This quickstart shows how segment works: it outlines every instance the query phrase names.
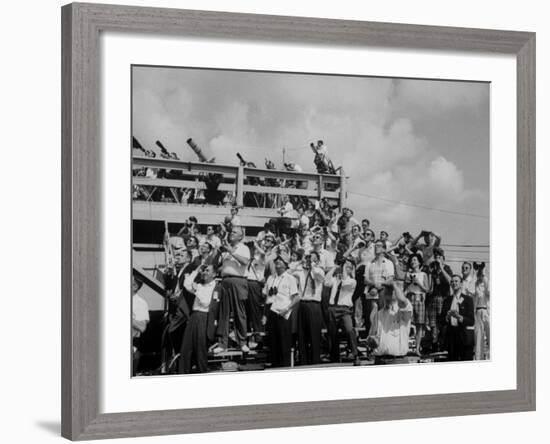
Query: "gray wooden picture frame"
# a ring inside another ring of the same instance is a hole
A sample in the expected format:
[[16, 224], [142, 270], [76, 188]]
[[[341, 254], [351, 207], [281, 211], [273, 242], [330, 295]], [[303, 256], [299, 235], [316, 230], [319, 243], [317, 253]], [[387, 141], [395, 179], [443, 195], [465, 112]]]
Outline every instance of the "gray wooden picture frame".
[[[328, 424], [534, 410], [535, 406], [535, 33], [292, 17], [76, 3], [62, 7], [62, 436], [74, 440]], [[100, 34], [104, 31], [165, 34], [265, 41], [271, 40], [339, 46], [371, 46], [511, 54], [517, 58], [517, 386], [516, 390], [310, 402], [103, 414], [99, 410], [99, 323], [100, 261], [100, 183], [101, 171], [99, 123]]]

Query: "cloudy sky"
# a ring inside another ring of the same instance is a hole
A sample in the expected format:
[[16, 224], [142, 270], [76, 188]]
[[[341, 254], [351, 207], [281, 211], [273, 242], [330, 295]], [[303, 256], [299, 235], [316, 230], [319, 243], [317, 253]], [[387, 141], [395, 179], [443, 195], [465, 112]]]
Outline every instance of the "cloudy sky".
[[306, 171], [315, 171], [309, 143], [321, 139], [325, 141], [334, 164], [343, 167], [348, 177], [348, 204], [359, 218], [368, 217], [375, 230], [386, 229], [392, 238], [404, 231], [417, 232], [423, 229], [431, 229], [442, 234], [446, 244], [489, 244], [489, 85], [485, 83], [251, 72], [173, 68], [133, 67], [133, 135], [148, 149], [158, 150], [154, 144], [157, 139], [184, 160], [197, 160], [185, 141], [191, 136], [208, 156], [215, 156], [219, 163], [238, 164], [235, 151], [261, 166], [266, 156], [281, 166], [283, 146], [286, 150], [286, 161], [295, 161]]

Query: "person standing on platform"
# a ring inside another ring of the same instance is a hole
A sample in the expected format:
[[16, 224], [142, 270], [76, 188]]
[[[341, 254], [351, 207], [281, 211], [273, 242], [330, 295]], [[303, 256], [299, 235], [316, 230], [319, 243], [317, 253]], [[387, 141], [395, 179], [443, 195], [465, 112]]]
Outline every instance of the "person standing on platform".
[[[193, 364], [196, 365], [197, 372], [202, 373], [207, 372], [208, 356], [207, 328], [208, 324], [208, 314], [211, 301], [215, 295], [216, 282], [214, 278], [216, 274], [215, 267], [211, 265], [202, 265], [198, 268], [186, 278], [184, 283], [186, 290], [195, 295], [190, 318], [183, 337], [180, 362], [181, 362], [180, 372], [186, 374], [191, 373]], [[197, 276], [200, 272], [200, 279], [197, 283]]]
[[325, 285], [330, 288], [330, 295], [328, 313], [328, 329], [330, 356], [332, 362], [339, 362], [340, 358], [340, 353], [338, 335], [338, 328], [342, 328], [347, 336], [352, 355], [354, 359], [354, 365], [360, 365], [357, 344], [357, 337], [353, 325], [353, 295], [356, 285], [356, 281], [354, 277], [354, 264], [349, 260], [345, 260], [343, 265], [332, 268], [327, 274], [325, 278]]
[[254, 349], [261, 337], [259, 333], [263, 333], [265, 329], [261, 321], [263, 315], [264, 309], [265, 298], [262, 291], [265, 281], [265, 272], [266, 266], [265, 253], [254, 245], [250, 247], [252, 257], [246, 269], [246, 275], [248, 283], [248, 297], [246, 303], [246, 309], [248, 325], [248, 330], [253, 333], [255, 337], [255, 341], [249, 341], [249, 347]]
[[250, 259], [250, 252], [248, 247], [242, 242], [244, 235], [241, 227], [233, 227], [229, 235], [229, 241], [224, 243], [221, 248], [222, 253], [221, 256], [221, 295], [219, 307], [218, 333], [219, 341], [219, 345], [214, 349], [214, 353], [218, 354], [226, 351], [228, 347], [229, 331], [229, 322], [231, 314], [233, 313], [234, 324], [235, 328], [235, 335], [240, 348], [244, 352], [248, 352], [249, 348], [246, 344], [247, 324], [245, 302], [248, 295], [248, 286], [246, 276], [246, 269]]
[[451, 286], [452, 296], [443, 301], [442, 315], [445, 319], [446, 329], [446, 339], [448, 354], [449, 361], [464, 361], [473, 359], [474, 349], [474, 326], [475, 322], [474, 313], [474, 303], [472, 298], [464, 293], [462, 280], [461, 276], [454, 274], [451, 279]]
[[263, 319], [266, 324], [266, 328], [268, 335], [270, 354], [270, 361], [273, 367], [287, 367], [291, 365], [292, 342], [292, 323], [290, 319], [291, 314], [294, 307], [300, 300], [296, 278], [288, 273], [289, 258], [284, 254], [279, 254], [274, 262], [275, 270], [276, 273], [268, 278], [264, 291], [266, 298], [266, 314]]
[[321, 363], [321, 332], [323, 320], [321, 306], [321, 300], [323, 285], [325, 274], [323, 270], [320, 266], [320, 258], [318, 252], [312, 252], [303, 259], [302, 265], [294, 274], [300, 285], [301, 297], [298, 312], [299, 317], [298, 322], [298, 338], [300, 361], [301, 365], [314, 365]]

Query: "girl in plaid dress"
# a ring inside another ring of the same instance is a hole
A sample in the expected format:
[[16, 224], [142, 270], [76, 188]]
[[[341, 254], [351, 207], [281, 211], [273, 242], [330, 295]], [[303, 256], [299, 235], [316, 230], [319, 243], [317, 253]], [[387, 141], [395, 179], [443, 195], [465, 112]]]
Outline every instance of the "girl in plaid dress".
[[416, 330], [416, 354], [420, 356], [420, 349], [421, 341], [424, 335], [426, 320], [426, 315], [425, 304], [426, 294], [429, 288], [429, 281], [428, 276], [425, 272], [421, 271], [422, 263], [422, 258], [418, 253], [410, 256], [408, 263], [409, 269], [405, 276], [405, 294], [410, 301], [413, 307], [413, 315], [412, 322]]

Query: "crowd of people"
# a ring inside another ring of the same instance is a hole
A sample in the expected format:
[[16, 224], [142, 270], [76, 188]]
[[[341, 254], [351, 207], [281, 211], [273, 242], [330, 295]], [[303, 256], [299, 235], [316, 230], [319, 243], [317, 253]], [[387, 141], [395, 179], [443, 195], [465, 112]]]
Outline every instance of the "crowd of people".
[[[446, 355], [449, 361], [488, 359], [490, 333], [489, 310], [489, 284], [485, 262], [463, 262], [460, 271], [454, 270], [446, 261], [441, 237], [432, 231], [423, 230], [415, 236], [406, 231], [393, 240], [387, 231], [374, 232], [368, 219], [357, 220], [352, 210], [332, 208], [327, 200], [312, 202], [286, 196], [279, 211], [280, 217], [271, 219], [255, 237], [247, 236], [236, 206], [220, 225], [203, 226], [195, 217], [190, 217], [178, 233], [166, 234], [167, 265], [164, 271], [168, 321], [163, 337], [163, 347], [169, 356], [177, 357], [179, 373], [207, 372], [209, 355], [222, 356], [231, 348], [246, 354], [253, 350], [264, 350], [272, 368], [349, 361], [359, 366], [362, 359], [377, 360], [415, 355], [422, 357], [432, 354]], [[135, 277], [134, 294], [139, 314], [134, 313], [136, 350], [147, 319], [139, 293], [139, 277]]]

